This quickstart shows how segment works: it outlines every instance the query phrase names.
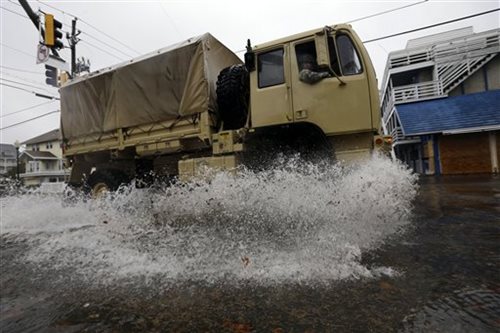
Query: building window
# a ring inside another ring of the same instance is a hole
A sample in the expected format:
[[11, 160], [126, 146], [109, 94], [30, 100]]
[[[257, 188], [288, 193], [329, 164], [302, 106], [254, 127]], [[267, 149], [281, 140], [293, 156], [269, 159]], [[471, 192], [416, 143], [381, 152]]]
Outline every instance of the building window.
[[52, 149], [53, 146], [51, 142], [47, 142], [49, 143], [46, 143], [46, 149]]
[[276, 85], [282, 84], [285, 82], [284, 75], [284, 65], [283, 61], [284, 49], [279, 49], [260, 54], [258, 57], [258, 82], [259, 88], [263, 88]]
[[29, 161], [28, 166], [29, 173], [30, 172], [38, 172], [40, 169], [40, 162], [38, 161]]
[[358, 54], [350, 38], [346, 35], [341, 34], [336, 36], [337, 46], [339, 51], [340, 61], [343, 76], [344, 75], [356, 75], [362, 73], [363, 70], [361, 64]]

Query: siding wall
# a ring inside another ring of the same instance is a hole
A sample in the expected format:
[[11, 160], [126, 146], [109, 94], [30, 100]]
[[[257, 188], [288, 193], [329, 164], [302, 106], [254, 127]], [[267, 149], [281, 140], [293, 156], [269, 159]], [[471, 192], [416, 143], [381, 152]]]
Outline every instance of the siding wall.
[[491, 173], [492, 169], [491, 162], [488, 133], [481, 133], [462, 134], [441, 136], [439, 142], [441, 168], [442, 174], [457, 174], [480, 173]]
[[485, 91], [486, 87], [485, 83], [486, 81], [488, 85], [486, 90], [493, 90], [500, 89], [500, 56], [498, 55], [491, 60], [482, 68], [477, 71], [460, 85], [454, 89], [448, 94], [450, 97], [463, 95], [464, 94], [470, 94]]
[[497, 153], [496, 151], [497, 155], [497, 160], [500, 165], [500, 131], [497, 131], [496, 134], [496, 141]]
[[491, 90], [500, 89], [500, 56], [498, 55], [490, 61], [486, 65], [488, 76], [488, 89]]

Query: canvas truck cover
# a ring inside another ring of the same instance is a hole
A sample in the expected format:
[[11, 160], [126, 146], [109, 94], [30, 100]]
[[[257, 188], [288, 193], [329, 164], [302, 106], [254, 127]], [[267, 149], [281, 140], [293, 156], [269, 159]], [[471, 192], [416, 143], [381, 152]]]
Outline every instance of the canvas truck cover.
[[125, 128], [175, 119], [209, 110], [216, 110], [216, 83], [218, 74], [223, 68], [242, 62], [234, 53], [208, 33], [203, 35], [157, 51], [126, 63], [95, 72], [75, 79], [60, 89], [61, 103], [61, 126], [64, 139], [68, 139]]

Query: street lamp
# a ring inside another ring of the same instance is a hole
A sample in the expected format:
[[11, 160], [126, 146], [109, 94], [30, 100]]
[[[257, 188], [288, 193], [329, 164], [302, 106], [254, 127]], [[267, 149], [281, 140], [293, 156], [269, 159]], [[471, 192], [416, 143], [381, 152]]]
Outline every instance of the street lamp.
[[14, 144], [16, 151], [16, 178], [19, 182], [20, 178], [20, 174], [19, 161], [19, 153], [20, 143], [17, 139]]

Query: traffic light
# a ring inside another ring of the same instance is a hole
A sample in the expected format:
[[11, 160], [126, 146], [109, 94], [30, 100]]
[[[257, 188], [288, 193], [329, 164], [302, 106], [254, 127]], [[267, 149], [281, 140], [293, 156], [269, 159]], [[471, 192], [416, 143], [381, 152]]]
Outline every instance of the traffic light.
[[46, 73], [45, 71], [46, 79], [46, 84], [56, 87], [58, 87], [58, 72], [57, 68], [49, 65], [45, 65]]
[[58, 29], [62, 29], [62, 23], [56, 20], [52, 14], [45, 14], [45, 45], [49, 46], [52, 48], [60, 49], [64, 47], [63, 42], [62, 44], [61, 38], [63, 37], [63, 33]]

